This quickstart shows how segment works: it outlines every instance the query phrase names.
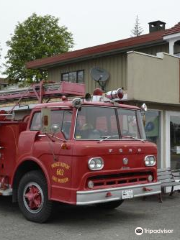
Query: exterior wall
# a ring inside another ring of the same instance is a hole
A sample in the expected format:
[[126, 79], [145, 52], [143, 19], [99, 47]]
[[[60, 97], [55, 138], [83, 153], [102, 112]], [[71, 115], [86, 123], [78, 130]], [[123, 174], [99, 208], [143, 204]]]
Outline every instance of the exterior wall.
[[92, 78], [90, 74], [91, 69], [94, 67], [99, 67], [104, 69], [109, 72], [110, 76], [106, 86], [106, 91], [120, 87], [127, 88], [126, 83], [126, 67], [127, 61], [126, 56], [128, 56], [125, 53], [117, 55], [103, 57], [95, 59], [67, 65], [62, 66], [55, 68], [49, 70], [49, 80], [57, 82], [61, 80], [61, 74], [67, 72], [80, 70], [84, 70], [84, 76], [86, 88], [86, 91], [92, 93], [95, 88], [99, 86]]
[[161, 57], [157, 57], [145, 54], [134, 52], [129, 52], [127, 59], [127, 89], [128, 99], [143, 101], [155, 102], [167, 104], [179, 104], [179, 58], [166, 54], [161, 54]]
[[[86, 88], [86, 91], [92, 93], [95, 88], [99, 86], [98, 84], [94, 82], [90, 74], [90, 70], [94, 67], [99, 67], [104, 69], [110, 73], [110, 77], [107, 83], [106, 87], [106, 91], [119, 88], [119, 87], [123, 87], [126, 91], [127, 89], [127, 53], [126, 52], [107, 56], [99, 57], [95, 59], [88, 60], [75, 63], [67, 64], [62, 65], [58, 67], [54, 67], [49, 69], [48, 72], [49, 78], [48, 76], [49, 81], [54, 81], [59, 82], [61, 79], [61, 74], [64, 73], [73, 71], [84, 70], [84, 76]], [[158, 52], [168, 52], [168, 44], [164, 44], [164, 45], [155, 46], [147, 48], [137, 48], [138, 50], [139, 51], [150, 54], [154, 55]]]
[[157, 56], [155, 55], [159, 52], [169, 53], [169, 45], [167, 42], [166, 44], [154, 46], [153, 47], [143, 48], [139, 49], [141, 48], [136, 49], [137, 52], [142, 52], [148, 54]]

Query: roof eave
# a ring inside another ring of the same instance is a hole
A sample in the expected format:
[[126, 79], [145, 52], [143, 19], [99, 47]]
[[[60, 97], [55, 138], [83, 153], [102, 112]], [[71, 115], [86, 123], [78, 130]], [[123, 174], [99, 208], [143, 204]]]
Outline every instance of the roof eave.
[[42, 63], [32, 62], [27, 63], [26, 66], [29, 69], [34, 69], [47, 70], [54, 67], [66, 65], [66, 64], [79, 62], [88, 60], [100, 57], [102, 57], [117, 54], [121, 53], [125, 53], [128, 51], [140, 49], [147, 47], [157, 46], [158, 45], [165, 44], [167, 43], [165, 40], [161, 39], [159, 40], [158, 40], [142, 44], [143, 43], [133, 46], [129, 46], [119, 49], [113, 49], [109, 51], [106, 51], [95, 53], [88, 55], [77, 57], [72, 58], [64, 60], [60, 60], [60, 61], [57, 60], [53, 62]]

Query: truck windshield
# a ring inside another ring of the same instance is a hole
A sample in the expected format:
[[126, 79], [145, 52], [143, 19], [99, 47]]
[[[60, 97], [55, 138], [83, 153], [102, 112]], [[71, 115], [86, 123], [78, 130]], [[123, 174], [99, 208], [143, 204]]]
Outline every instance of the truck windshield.
[[75, 139], [80, 140], [89, 140], [87, 139], [96, 140], [101, 140], [99, 141], [107, 140], [128, 139], [126, 140], [133, 139], [145, 139], [145, 135], [140, 112], [139, 110], [134, 110], [119, 108], [100, 107], [90, 106], [83, 106], [78, 112], [76, 123], [75, 134]]
[[141, 115], [139, 110], [120, 109], [117, 109], [119, 125], [120, 127], [121, 138], [132, 138], [139, 139], [143, 139], [147, 138], [145, 136], [144, 127], [143, 127]]

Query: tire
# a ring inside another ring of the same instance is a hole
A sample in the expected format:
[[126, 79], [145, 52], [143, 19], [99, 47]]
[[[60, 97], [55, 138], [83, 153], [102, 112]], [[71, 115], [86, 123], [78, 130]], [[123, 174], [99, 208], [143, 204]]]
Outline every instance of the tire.
[[114, 201], [103, 203], [102, 203], [95, 205], [99, 208], [104, 209], [108, 209], [106, 210], [110, 209], [108, 210], [114, 209], [118, 207], [122, 204], [124, 200], [117, 200], [119, 201]]
[[48, 193], [46, 180], [43, 174], [39, 171], [31, 171], [24, 175], [21, 180], [19, 185], [18, 192], [18, 201], [19, 207], [22, 213], [27, 220], [35, 222], [40, 223], [46, 222], [50, 216], [52, 211], [52, 201], [48, 200]]

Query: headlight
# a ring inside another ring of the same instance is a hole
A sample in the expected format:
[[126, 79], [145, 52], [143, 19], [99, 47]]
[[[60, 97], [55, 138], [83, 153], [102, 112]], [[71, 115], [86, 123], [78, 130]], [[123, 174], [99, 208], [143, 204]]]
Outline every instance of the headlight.
[[89, 159], [88, 164], [89, 169], [92, 170], [100, 170], [104, 167], [104, 163], [102, 158], [100, 157], [97, 157]]
[[144, 162], [145, 160], [145, 165], [148, 166], [155, 166], [156, 162], [155, 156], [151, 155], [149, 155], [145, 157]]

